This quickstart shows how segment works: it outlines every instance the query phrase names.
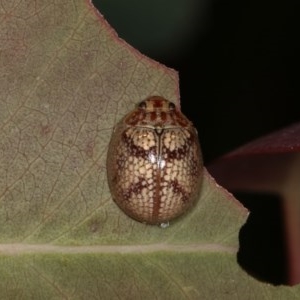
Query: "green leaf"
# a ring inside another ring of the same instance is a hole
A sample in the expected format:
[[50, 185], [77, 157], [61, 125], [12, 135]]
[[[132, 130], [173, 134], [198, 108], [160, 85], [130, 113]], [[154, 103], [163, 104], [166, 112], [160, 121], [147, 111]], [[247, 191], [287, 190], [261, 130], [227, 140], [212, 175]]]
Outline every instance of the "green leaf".
[[176, 102], [179, 98], [177, 73], [143, 56], [120, 39], [88, 1], [79, 0], [45, 1], [13, 1], [3, 0], [0, 6], [0, 84], [1, 88], [0, 105], [0, 293], [2, 299], [233, 299], [296, 299], [300, 288], [276, 288], [259, 282], [246, 274], [236, 262], [239, 229], [245, 221], [247, 212], [231, 195], [215, 183], [205, 170], [201, 197], [192, 211], [166, 228], [145, 225], [131, 220], [119, 210], [112, 200], [107, 185], [105, 164], [107, 147], [114, 124], [141, 99], [156, 94]]

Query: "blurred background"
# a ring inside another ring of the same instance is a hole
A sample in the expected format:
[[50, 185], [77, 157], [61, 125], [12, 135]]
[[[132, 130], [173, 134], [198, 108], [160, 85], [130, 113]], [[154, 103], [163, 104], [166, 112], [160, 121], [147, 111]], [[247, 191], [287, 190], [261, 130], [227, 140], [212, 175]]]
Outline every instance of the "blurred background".
[[[218, 157], [256, 138], [299, 121], [299, 111], [297, 103], [299, 99], [299, 69], [296, 64], [299, 51], [298, 41], [299, 31], [297, 1], [243, 1], [231, 0], [227, 1], [213, 0], [133, 0], [129, 1], [119, 0], [93, 0], [94, 4], [118, 33], [120, 37], [149, 57], [179, 71], [182, 112], [197, 126], [206, 166]], [[241, 249], [238, 258], [241, 265], [256, 277], [275, 284], [286, 283], [286, 262], [281, 207], [281, 202], [276, 196], [240, 194], [235, 196], [252, 212], [247, 223], [240, 232]]]

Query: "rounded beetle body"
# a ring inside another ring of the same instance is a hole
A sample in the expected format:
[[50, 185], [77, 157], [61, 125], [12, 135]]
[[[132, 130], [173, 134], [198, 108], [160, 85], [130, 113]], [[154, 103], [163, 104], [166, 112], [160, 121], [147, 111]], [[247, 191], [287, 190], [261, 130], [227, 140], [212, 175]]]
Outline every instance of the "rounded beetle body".
[[116, 126], [109, 145], [107, 159], [107, 169], [108, 181], [112, 196], [117, 205], [129, 216], [138, 221], [148, 224], [158, 224], [165, 223], [181, 215], [189, 209], [198, 198], [203, 172], [202, 156], [196, 130], [188, 119], [177, 109], [173, 103], [159, 96], [152, 96], [139, 104], [137, 108], [125, 116]]

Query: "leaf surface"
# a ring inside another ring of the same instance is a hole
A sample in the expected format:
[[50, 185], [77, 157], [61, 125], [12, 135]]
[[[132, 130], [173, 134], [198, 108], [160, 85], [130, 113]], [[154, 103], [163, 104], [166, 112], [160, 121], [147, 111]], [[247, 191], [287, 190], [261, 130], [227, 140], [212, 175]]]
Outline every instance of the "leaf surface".
[[296, 289], [284, 288], [275, 288], [257, 281], [246, 274], [236, 263], [236, 253], [238, 249], [238, 233], [247, 216], [246, 210], [205, 172], [201, 196], [195, 208], [185, 216], [171, 223], [168, 228], [149, 226], [133, 221], [123, 214], [113, 202], [108, 189], [106, 177], [106, 151], [113, 127], [120, 118], [142, 99], [157, 94], [178, 103], [179, 99], [177, 73], [145, 57], [121, 40], [89, 2], [65, 0], [59, 1], [7, 1], [1, 1], [0, 10], [0, 178], [0, 290], [2, 299], [156, 299], [247, 299], [277, 299], [296, 299]]

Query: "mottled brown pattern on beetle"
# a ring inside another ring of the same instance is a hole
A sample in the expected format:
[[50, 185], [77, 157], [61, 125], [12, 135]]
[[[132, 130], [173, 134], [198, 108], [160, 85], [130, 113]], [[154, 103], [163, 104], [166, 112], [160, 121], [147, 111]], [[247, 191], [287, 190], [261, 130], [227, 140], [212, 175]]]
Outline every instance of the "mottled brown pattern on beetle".
[[141, 192], [141, 191], [144, 187], [142, 183], [143, 182], [143, 178], [141, 177], [137, 180], [139, 181], [135, 184], [131, 184], [129, 188], [124, 192], [124, 201], [129, 201], [133, 194], [136, 194]]
[[[135, 145], [134, 141], [126, 135], [126, 133], [125, 131], [122, 135], [122, 141], [125, 145], [126, 143], [127, 148], [130, 149], [131, 154], [137, 157], [141, 157], [146, 158], [150, 154], [148, 153], [153, 153], [154, 156], [156, 152], [156, 148], [155, 146], [151, 147], [150, 147], [148, 151], [146, 151], [141, 147], [137, 145]], [[123, 156], [122, 158], [119, 158], [118, 161], [123, 160]]]
[[182, 201], [184, 202], [188, 201], [190, 194], [187, 193], [181, 186], [178, 182], [177, 180], [172, 180], [174, 181], [170, 181], [172, 182], [170, 183], [173, 189], [174, 193], [180, 193], [182, 196]]
[[150, 224], [157, 224], [168, 221], [182, 214], [193, 205], [198, 196], [202, 177], [202, 157], [196, 132], [192, 125], [180, 111], [175, 108], [174, 104], [160, 97], [153, 97], [141, 103], [138, 108], [124, 117], [116, 127], [110, 143], [107, 160], [108, 181], [113, 198], [120, 208], [128, 215], [136, 220]]

